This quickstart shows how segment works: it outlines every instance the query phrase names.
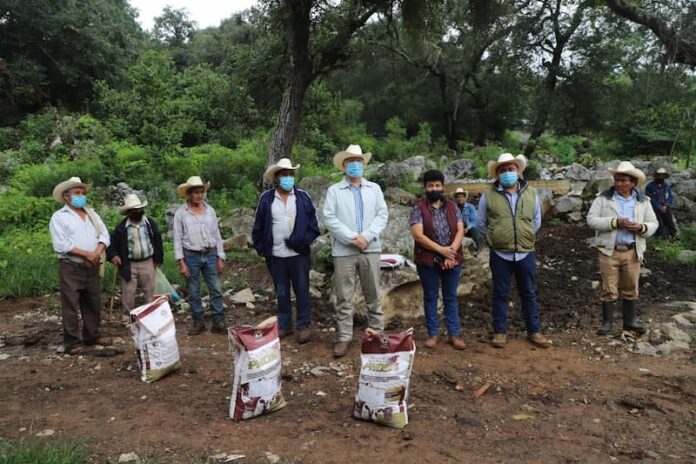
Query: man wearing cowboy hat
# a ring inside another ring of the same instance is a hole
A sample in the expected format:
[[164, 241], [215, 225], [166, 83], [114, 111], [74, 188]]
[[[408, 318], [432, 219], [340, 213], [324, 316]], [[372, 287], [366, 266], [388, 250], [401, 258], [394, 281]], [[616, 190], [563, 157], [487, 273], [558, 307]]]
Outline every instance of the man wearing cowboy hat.
[[121, 214], [126, 216], [116, 227], [111, 235], [111, 243], [107, 250], [107, 258], [117, 267], [122, 280], [122, 306], [126, 315], [135, 307], [135, 293], [138, 280], [141, 281], [146, 302], [152, 302], [155, 282], [155, 269], [163, 263], [163, 249], [162, 238], [157, 223], [144, 215], [144, 209], [147, 205], [147, 201], [142, 202], [136, 194], [127, 194], [124, 199], [124, 205], [118, 210]]
[[189, 335], [196, 335], [206, 331], [201, 295], [200, 273], [204, 276], [210, 297], [210, 304], [213, 320], [211, 333], [227, 333], [221, 286], [219, 275], [224, 269], [225, 257], [222, 239], [215, 210], [205, 201], [206, 193], [210, 186], [210, 182], [204, 183], [199, 176], [193, 176], [177, 187], [177, 192], [180, 197], [186, 198], [186, 203], [176, 211], [174, 218], [174, 253], [181, 273], [187, 280], [189, 293], [188, 298], [193, 320], [189, 330]]
[[480, 233], [476, 226], [477, 218], [477, 214], [475, 206], [468, 202], [468, 192], [461, 188], [457, 188], [453, 195], [458, 208], [464, 221], [465, 235], [466, 237], [470, 237], [474, 242], [476, 250], [480, 250], [480, 239], [481, 241]]
[[311, 309], [309, 288], [310, 246], [320, 234], [315, 207], [308, 193], [295, 187], [295, 172], [301, 165], [293, 166], [289, 159], [283, 158], [266, 170], [264, 177], [275, 186], [262, 194], [256, 209], [252, 238], [254, 246], [260, 256], [264, 257], [274, 282], [277, 299], [280, 335], [281, 339], [293, 331], [290, 287], [291, 283], [295, 293], [297, 305], [297, 313], [296, 322], [298, 343], [303, 344], [310, 340]]
[[346, 174], [341, 181], [328, 188], [323, 213], [324, 224], [332, 236], [332, 254], [334, 258], [334, 282], [336, 298], [337, 324], [337, 342], [334, 347], [333, 354], [337, 358], [345, 355], [353, 336], [353, 297], [356, 275], [359, 275], [368, 311], [368, 326], [377, 331], [383, 331], [383, 315], [380, 302], [379, 287], [380, 258], [381, 246], [379, 236], [386, 227], [388, 219], [387, 206], [380, 186], [363, 178], [364, 166], [370, 161], [371, 153], [363, 153], [360, 145], [350, 145], [346, 150], [336, 153], [333, 160], [334, 166]]
[[609, 169], [614, 179], [614, 186], [601, 193], [595, 198], [587, 215], [587, 223], [595, 232], [595, 245], [600, 252], [599, 265], [602, 278], [602, 291], [600, 297], [602, 304], [603, 324], [597, 332], [598, 335], [608, 335], [613, 327], [613, 313], [615, 302], [621, 296], [623, 315], [623, 329], [642, 335], [646, 330], [635, 322], [636, 307], [639, 291], [640, 266], [646, 247], [646, 238], [654, 234], [658, 226], [657, 219], [647, 197], [636, 189], [645, 183], [645, 174], [627, 161], [621, 161], [616, 169]]
[[479, 202], [477, 227], [485, 237], [490, 249], [490, 265], [493, 283], [492, 306], [493, 330], [492, 347], [503, 348], [507, 342], [508, 316], [508, 297], [511, 286], [511, 278], [514, 273], [527, 331], [527, 339], [533, 344], [542, 348], [549, 348], [550, 342], [541, 333], [536, 295], [536, 267], [535, 246], [536, 234], [541, 226], [541, 207], [535, 191], [521, 176], [527, 165], [527, 159], [522, 155], [514, 156], [509, 153], [502, 153], [497, 160], [488, 162], [488, 175], [495, 180], [490, 189], [483, 193]]
[[[110, 242], [108, 232], [102, 220], [94, 210], [86, 206], [87, 201], [86, 194], [90, 186], [82, 182], [79, 177], [73, 177], [56, 185], [52, 195], [57, 202], [64, 203], [63, 207], [52, 215], [49, 226], [53, 247], [59, 258], [59, 269], [64, 347], [67, 354], [78, 354], [83, 351], [85, 345], [110, 344], [108, 339], [100, 336], [100, 273], [101, 255]], [[81, 332], [78, 315], [79, 310], [83, 325]]]
[[671, 209], [674, 199], [670, 184], [665, 180], [670, 176], [666, 169], [661, 167], [654, 173], [654, 180], [648, 183], [645, 188], [645, 193], [651, 200], [651, 204], [656, 215], [659, 225], [656, 233], [658, 237], [664, 239], [673, 238], [677, 232]]

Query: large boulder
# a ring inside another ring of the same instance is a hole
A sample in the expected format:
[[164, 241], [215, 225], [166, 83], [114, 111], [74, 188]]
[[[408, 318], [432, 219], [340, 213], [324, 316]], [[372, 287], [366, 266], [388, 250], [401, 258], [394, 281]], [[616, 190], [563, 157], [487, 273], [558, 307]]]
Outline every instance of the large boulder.
[[565, 171], [564, 176], [566, 179], [578, 181], [589, 181], [591, 177], [591, 171], [583, 166], [577, 163], [573, 163], [572, 165], [564, 167]]
[[397, 204], [407, 206], [412, 206], [418, 198], [414, 194], [397, 187], [388, 187], [384, 192], [384, 196], [387, 203]]
[[238, 209], [233, 209], [228, 217], [220, 221], [220, 227], [224, 236], [232, 237], [244, 234], [251, 238], [254, 222], [254, 210], [250, 208], [236, 208]]
[[331, 239], [329, 233], [318, 237], [313, 243], [310, 248], [312, 269], [314, 269], [319, 272], [323, 272], [332, 269], [331, 246]]
[[299, 188], [306, 191], [310, 196], [316, 208], [318, 221], [321, 229], [323, 226], [323, 209], [328, 188], [334, 183], [333, 181], [324, 177], [315, 176], [303, 178], [298, 184]]
[[696, 201], [696, 179], [690, 179], [686, 180], [680, 180], [677, 182], [673, 182], [672, 189], [675, 194], [683, 197], [688, 199], [692, 201]]
[[395, 204], [389, 204], [389, 218], [387, 226], [380, 236], [383, 253], [390, 253], [401, 254], [409, 258], [413, 258], [413, 239], [410, 230], [410, 220], [411, 207]]
[[696, 202], [690, 200], [681, 196], [676, 196], [672, 208], [673, 215], [681, 225], [692, 225], [696, 224]]
[[401, 163], [406, 166], [413, 177], [414, 180], [419, 180], [423, 172], [427, 170], [436, 168], [436, 164], [432, 160], [428, 160], [423, 156], [413, 156], [415, 157], [408, 158]]
[[405, 180], [415, 179], [412, 174], [408, 165], [404, 163], [387, 162], [378, 166], [375, 173], [376, 179], [383, 185], [399, 185], [403, 184]]
[[471, 178], [476, 176], [476, 165], [473, 160], [463, 158], [452, 161], [444, 170], [445, 182], [449, 183], [459, 179]]
[[583, 202], [580, 198], [573, 196], [568, 195], [564, 195], [555, 200], [554, 205], [554, 213], [557, 215], [563, 215], [581, 210]]
[[537, 195], [539, 199], [542, 213], [542, 218], [547, 218], [552, 209], [553, 205], [553, 191], [549, 188], [544, 187], [536, 188]]

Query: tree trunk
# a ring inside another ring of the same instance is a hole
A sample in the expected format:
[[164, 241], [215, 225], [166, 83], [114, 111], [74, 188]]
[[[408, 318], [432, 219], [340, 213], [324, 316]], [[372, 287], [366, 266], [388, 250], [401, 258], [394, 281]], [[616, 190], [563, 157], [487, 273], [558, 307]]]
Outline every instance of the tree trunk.
[[535, 149], [537, 141], [545, 131], [548, 118], [553, 100], [558, 79], [558, 69], [560, 62], [562, 49], [554, 48], [554, 55], [551, 63], [547, 66], [548, 72], [544, 82], [543, 93], [538, 106], [537, 115], [529, 139], [525, 148], [524, 155], [529, 158]]
[[457, 119], [456, 111], [453, 107], [449, 93], [449, 87], [446, 73], [442, 72], [437, 75], [439, 82], [441, 100], [443, 108], [442, 112], [445, 134], [448, 146], [451, 150], [457, 150], [458, 133], [456, 125]]

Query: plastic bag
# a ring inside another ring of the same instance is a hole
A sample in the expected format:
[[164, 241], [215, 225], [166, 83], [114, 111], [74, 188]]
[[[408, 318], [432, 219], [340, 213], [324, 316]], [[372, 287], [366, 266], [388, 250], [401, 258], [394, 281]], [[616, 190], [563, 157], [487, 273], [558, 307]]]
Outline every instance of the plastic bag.
[[155, 278], [154, 295], [167, 295], [171, 299], [172, 303], [178, 303], [181, 299], [179, 295], [170, 283], [165, 275], [158, 267], [155, 272]]

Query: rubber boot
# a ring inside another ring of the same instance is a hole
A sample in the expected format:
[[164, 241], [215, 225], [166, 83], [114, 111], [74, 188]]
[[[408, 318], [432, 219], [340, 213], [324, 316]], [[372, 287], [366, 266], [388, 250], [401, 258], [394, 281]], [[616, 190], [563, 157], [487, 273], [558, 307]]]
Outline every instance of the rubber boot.
[[623, 310], [623, 330], [632, 331], [640, 335], [644, 334], [647, 330], [645, 328], [637, 324], [635, 320], [636, 308], [636, 300], [622, 300]]
[[614, 301], [602, 301], [602, 307], [603, 323], [601, 327], [597, 330], [596, 334], [600, 336], [604, 336], [609, 334], [612, 330], [613, 326]]

